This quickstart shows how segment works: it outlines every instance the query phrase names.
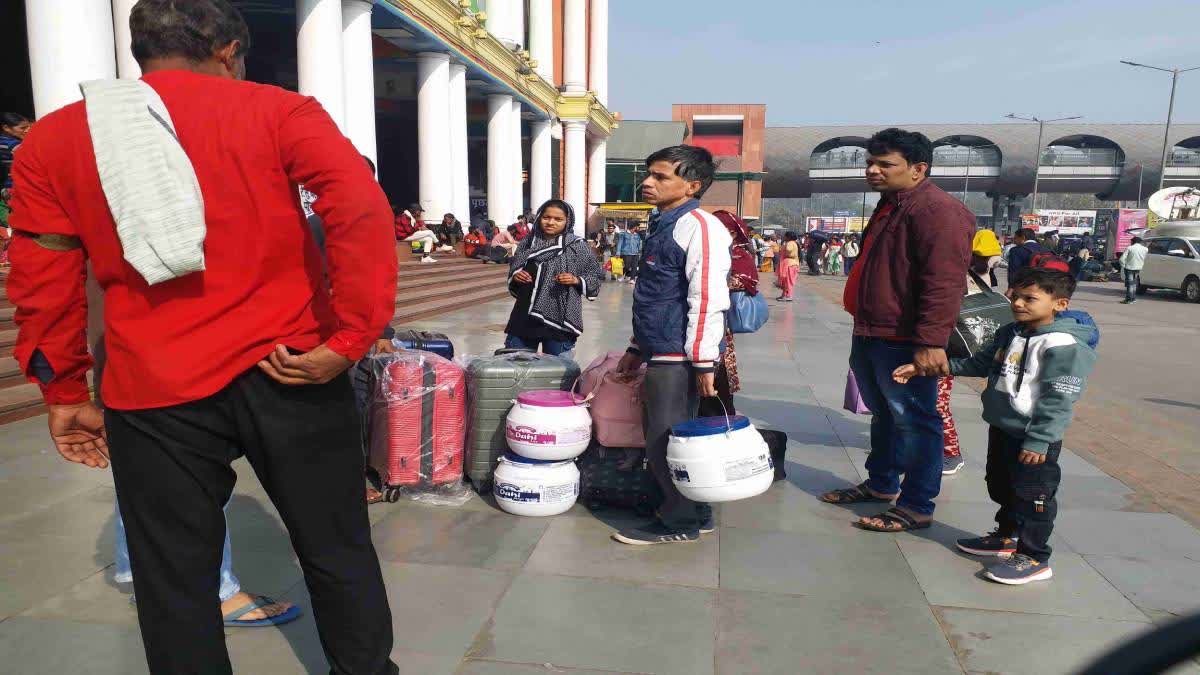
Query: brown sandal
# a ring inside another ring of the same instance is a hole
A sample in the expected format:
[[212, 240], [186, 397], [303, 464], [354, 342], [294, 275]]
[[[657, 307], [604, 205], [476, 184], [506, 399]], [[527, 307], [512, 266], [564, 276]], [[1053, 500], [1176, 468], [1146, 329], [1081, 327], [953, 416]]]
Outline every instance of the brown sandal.
[[889, 532], [894, 533], [929, 528], [933, 520], [920, 521], [898, 508], [894, 508], [874, 516], [868, 517], [868, 519], [878, 519], [884, 522], [882, 527], [859, 520], [854, 523], [857, 527], [865, 530], [879, 532]]
[[889, 497], [879, 497], [873, 494], [867, 487], [868, 483], [864, 482], [851, 488], [839, 489], [824, 494], [819, 497], [822, 502], [840, 505], [862, 503], [889, 503], [899, 495], [893, 495]]

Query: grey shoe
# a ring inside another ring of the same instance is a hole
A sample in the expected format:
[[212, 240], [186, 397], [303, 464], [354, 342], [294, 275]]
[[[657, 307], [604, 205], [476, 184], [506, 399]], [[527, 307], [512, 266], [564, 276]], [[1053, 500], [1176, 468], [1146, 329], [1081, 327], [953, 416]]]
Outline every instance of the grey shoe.
[[640, 528], [628, 528], [612, 534], [613, 539], [622, 543], [633, 545], [649, 545], [675, 543], [685, 543], [698, 541], [700, 536], [698, 529], [684, 530], [675, 529], [657, 522]]
[[1048, 564], [1037, 561], [1026, 555], [1018, 553], [987, 568], [984, 574], [987, 579], [1008, 585], [1023, 585], [1035, 581], [1047, 580], [1053, 577], [1052, 570]]
[[942, 473], [944, 476], [955, 474], [964, 467], [965, 461], [961, 455], [957, 456], [951, 457], [943, 457], [943, 464]]

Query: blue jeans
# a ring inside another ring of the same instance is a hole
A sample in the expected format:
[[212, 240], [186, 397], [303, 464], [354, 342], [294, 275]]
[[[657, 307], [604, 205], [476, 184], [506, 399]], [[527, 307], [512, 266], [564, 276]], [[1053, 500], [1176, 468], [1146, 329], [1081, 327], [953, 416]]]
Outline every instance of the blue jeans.
[[[116, 522], [115, 545], [115, 567], [114, 580], [120, 583], [131, 583], [133, 579], [124, 524], [118, 507], [114, 503], [114, 510]], [[220, 578], [219, 601], [224, 602], [230, 599], [241, 590], [240, 583], [232, 571], [231, 553], [231, 545], [227, 524], [220, 570]]]
[[524, 338], [520, 336], [509, 334], [506, 338], [504, 346], [510, 349], [526, 349], [537, 351], [540, 346], [544, 354], [559, 356], [571, 357], [576, 344], [576, 340], [564, 341]]
[[1130, 301], [1135, 301], [1137, 288], [1140, 284], [1140, 274], [1141, 270], [1134, 270], [1124, 269], [1123, 274], [1126, 292], [1125, 300]]
[[866, 465], [869, 476], [867, 486], [879, 494], [900, 494], [896, 504], [915, 513], [930, 515], [934, 510], [933, 499], [939, 494], [942, 476], [943, 436], [942, 418], [936, 408], [937, 377], [915, 377], [906, 385], [897, 384], [891, 377], [897, 367], [913, 362], [914, 347], [907, 343], [855, 336], [852, 343], [850, 362], [863, 400], [873, 413], [871, 425], [871, 449]]

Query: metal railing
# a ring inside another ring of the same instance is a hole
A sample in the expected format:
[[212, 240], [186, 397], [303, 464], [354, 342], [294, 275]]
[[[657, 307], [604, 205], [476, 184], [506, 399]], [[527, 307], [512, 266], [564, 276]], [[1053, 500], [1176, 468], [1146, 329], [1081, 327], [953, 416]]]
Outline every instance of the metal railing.
[[1061, 146], [1054, 146], [1044, 150], [1041, 156], [1040, 166], [1083, 167], [1108, 167], [1121, 166], [1124, 159], [1120, 151], [1112, 148], [1073, 148]]
[[1172, 153], [1168, 156], [1167, 167], [1200, 167], [1200, 150], [1185, 149], [1175, 148]]
[[857, 151], [848, 151], [838, 150], [812, 154], [810, 158], [810, 169], [843, 169], [858, 168], [865, 169], [867, 153], [864, 149]]
[[941, 146], [933, 149], [933, 166], [938, 167], [979, 167], [983, 166], [996, 167], [1001, 165], [1001, 154], [996, 148], [979, 148], [951, 147]]

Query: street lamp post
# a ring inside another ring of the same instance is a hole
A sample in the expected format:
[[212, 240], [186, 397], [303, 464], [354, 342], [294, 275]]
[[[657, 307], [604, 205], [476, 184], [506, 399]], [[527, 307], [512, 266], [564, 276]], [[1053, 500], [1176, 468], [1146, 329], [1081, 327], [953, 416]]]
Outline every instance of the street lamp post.
[[1120, 62], [1130, 66], [1152, 69], [1172, 74], [1172, 80], [1166, 124], [1162, 149], [1161, 168], [1158, 190], [1162, 189], [1164, 184], [1168, 151], [1170, 144], [1170, 129], [1172, 121], [1174, 101], [1178, 76], [1182, 73], [1200, 69], [1200, 66], [1182, 69], [1178, 68], [1164, 68], [1123, 60]]
[[1081, 116], [1074, 116], [1043, 120], [1035, 116], [1023, 117], [1011, 113], [1005, 116], [1007, 118], [1038, 123], [1038, 132], [1037, 147], [1035, 163], [1035, 178], [1032, 205], [1032, 212], [1036, 212], [1040, 173], [1040, 166], [1042, 154], [1042, 143], [1044, 128], [1045, 124], [1050, 123], [1070, 120], [1081, 119]]

